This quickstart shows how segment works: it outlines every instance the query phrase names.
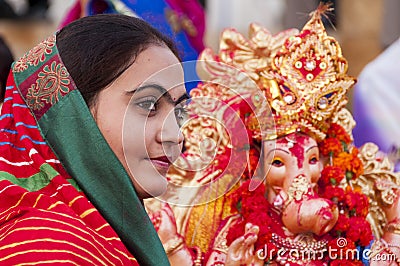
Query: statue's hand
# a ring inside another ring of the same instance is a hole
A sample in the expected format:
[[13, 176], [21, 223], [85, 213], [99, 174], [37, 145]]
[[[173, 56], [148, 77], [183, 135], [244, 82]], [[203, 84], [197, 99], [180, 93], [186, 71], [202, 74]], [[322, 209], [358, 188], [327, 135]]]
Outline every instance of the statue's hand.
[[258, 226], [254, 225], [250, 223], [246, 223], [245, 234], [232, 242], [228, 249], [225, 265], [227, 266], [246, 265], [250, 265], [259, 266], [264, 265], [264, 262], [258, 258], [255, 254], [254, 249], [254, 244], [256, 243], [259, 230]]
[[400, 190], [399, 187], [396, 191], [396, 198], [393, 203], [391, 209], [390, 207], [389, 213], [391, 210], [393, 218], [392, 220], [397, 220], [399, 223], [400, 219]]
[[382, 201], [386, 203], [383, 207], [383, 209], [386, 215], [388, 222], [390, 222], [394, 220], [399, 220], [400, 218], [400, 187], [393, 182], [392, 181], [382, 180], [377, 180], [375, 184], [376, 186], [381, 192]]
[[387, 257], [396, 257], [396, 261], [383, 262], [375, 259], [375, 257], [371, 259], [371, 266], [380, 265], [400, 265], [400, 246], [397, 244], [400, 243], [400, 189], [398, 185], [391, 181], [385, 180], [376, 180], [375, 185], [377, 189], [381, 191], [381, 198], [386, 204], [383, 205], [382, 208], [385, 213], [387, 221], [387, 225], [383, 229], [384, 233], [380, 240], [376, 240], [371, 250], [376, 250], [380, 257], [380, 258]]
[[174, 238], [178, 235], [176, 222], [174, 214], [169, 204], [167, 203], [162, 203], [161, 209], [157, 212], [159, 213], [154, 213], [154, 215], [158, 216], [159, 221], [158, 225], [158, 229], [157, 231], [161, 241], [164, 245], [167, 241]]
[[183, 237], [177, 231], [177, 227], [175, 217], [173, 211], [168, 203], [162, 203], [161, 208], [155, 212], [150, 213], [149, 215], [156, 229], [160, 239], [168, 256], [171, 266], [189, 265], [193, 265], [193, 259], [191, 254], [187, 246]]

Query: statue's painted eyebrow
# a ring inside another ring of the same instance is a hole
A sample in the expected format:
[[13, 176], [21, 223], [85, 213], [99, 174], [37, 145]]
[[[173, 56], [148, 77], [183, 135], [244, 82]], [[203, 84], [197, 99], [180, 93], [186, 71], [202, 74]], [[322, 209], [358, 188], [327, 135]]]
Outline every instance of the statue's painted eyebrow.
[[183, 101], [189, 99], [190, 99], [190, 97], [187, 92], [183, 94], [176, 100], [174, 100], [170, 94], [165, 88], [158, 84], [152, 83], [150, 84], [146, 84], [138, 87], [128, 92], [130, 94], [131, 94], [142, 91], [146, 89], [153, 88], [157, 90], [161, 93], [161, 97], [165, 98], [168, 102], [176, 106], [177, 105]]
[[305, 151], [307, 152], [314, 148], [319, 148], [317, 147], [319, 146], [315, 145], [310, 147]]
[[279, 150], [284, 152], [288, 154], [291, 154], [289, 152], [283, 149], [279, 148], [275, 148], [271, 150], [267, 153], [267, 156], [272, 152], [276, 150]]

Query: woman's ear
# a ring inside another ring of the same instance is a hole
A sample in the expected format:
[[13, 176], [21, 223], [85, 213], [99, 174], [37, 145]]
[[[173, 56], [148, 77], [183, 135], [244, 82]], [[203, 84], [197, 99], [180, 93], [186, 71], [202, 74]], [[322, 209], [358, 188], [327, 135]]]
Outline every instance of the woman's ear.
[[97, 115], [98, 106], [97, 101], [97, 96], [95, 96], [94, 99], [90, 105], [89, 107], [88, 105], [89, 110], [91, 113], [96, 123], [98, 122]]

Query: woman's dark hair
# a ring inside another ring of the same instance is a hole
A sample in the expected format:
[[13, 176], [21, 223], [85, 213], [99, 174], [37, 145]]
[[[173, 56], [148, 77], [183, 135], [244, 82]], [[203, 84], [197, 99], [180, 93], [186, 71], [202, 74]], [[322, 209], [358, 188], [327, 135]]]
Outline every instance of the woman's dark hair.
[[6, 86], [7, 78], [9, 74], [12, 63], [14, 60], [12, 53], [8, 46], [5, 42], [1, 36], [0, 38], [0, 102], [3, 102], [5, 94], [5, 90]]
[[128, 68], [133, 64], [137, 56], [143, 51], [153, 45], [167, 47], [179, 58], [179, 54], [173, 42], [157, 30], [141, 19], [119, 14], [102, 14], [85, 17], [73, 22], [62, 29], [57, 35], [57, 46], [62, 60], [76, 84], [84, 99], [89, 107], [93, 106], [97, 94], [109, 85], [116, 79]]

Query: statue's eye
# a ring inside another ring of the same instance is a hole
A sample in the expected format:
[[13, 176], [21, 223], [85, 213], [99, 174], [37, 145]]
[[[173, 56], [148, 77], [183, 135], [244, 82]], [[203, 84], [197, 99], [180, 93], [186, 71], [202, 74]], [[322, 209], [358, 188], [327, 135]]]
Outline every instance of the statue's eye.
[[314, 156], [310, 158], [309, 162], [310, 164], [314, 164], [318, 163], [319, 160], [318, 159], [316, 156]]
[[282, 167], [284, 164], [282, 160], [283, 159], [278, 158], [274, 158], [271, 164], [276, 167]]

